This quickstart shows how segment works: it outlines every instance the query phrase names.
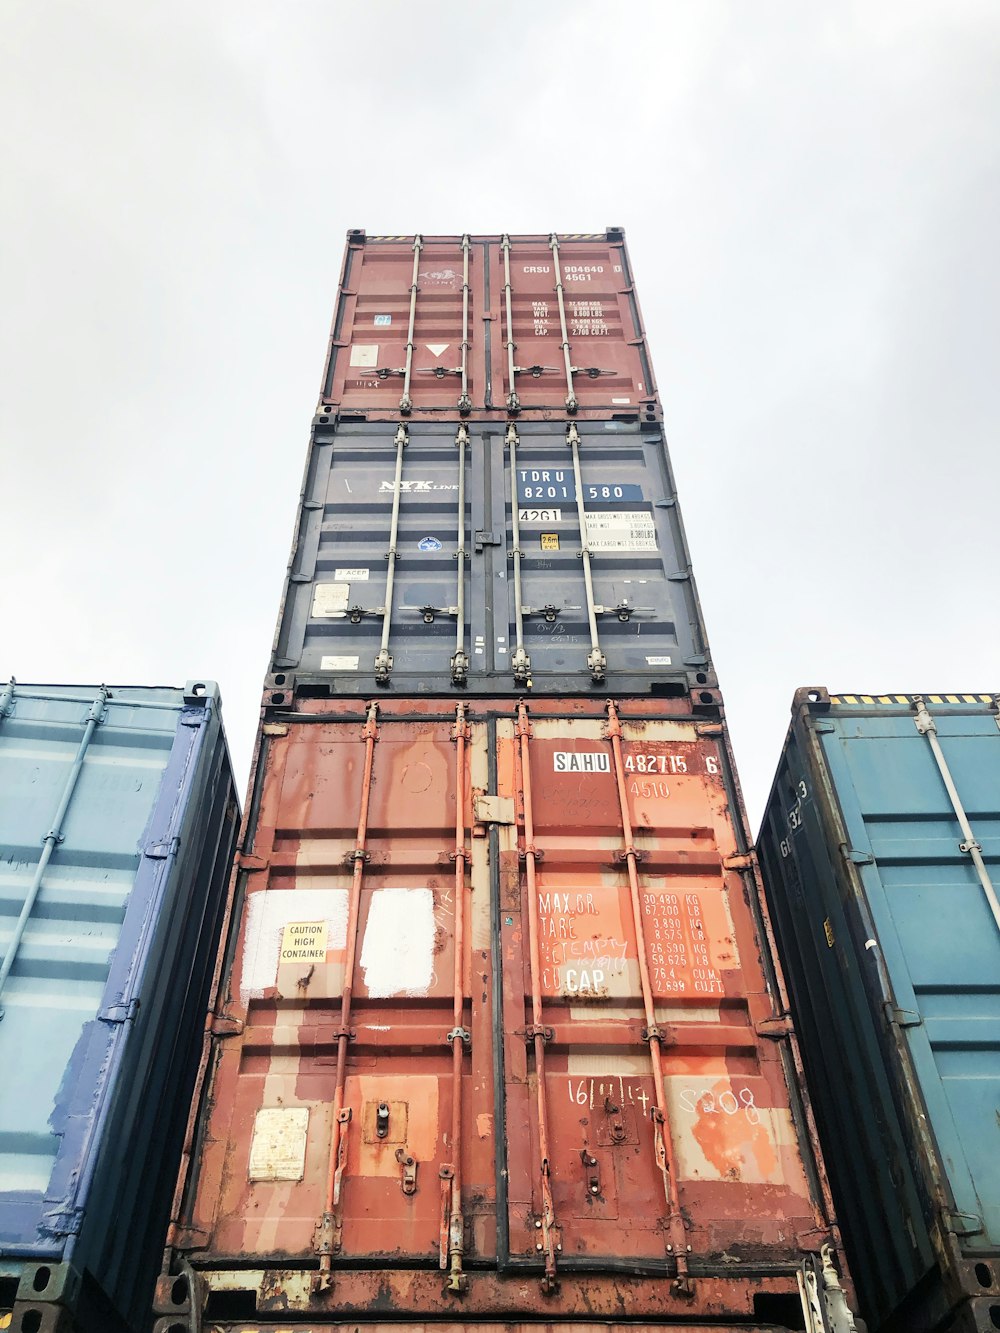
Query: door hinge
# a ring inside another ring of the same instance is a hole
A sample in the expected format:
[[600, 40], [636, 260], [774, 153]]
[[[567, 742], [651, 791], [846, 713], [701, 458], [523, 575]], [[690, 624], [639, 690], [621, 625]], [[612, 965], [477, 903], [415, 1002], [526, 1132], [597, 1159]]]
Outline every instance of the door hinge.
[[894, 1006], [887, 1002], [884, 1007], [887, 1020], [890, 1024], [903, 1028], [915, 1027], [922, 1025], [922, 1018], [919, 1013]]
[[240, 852], [237, 857], [237, 864], [239, 869], [249, 872], [263, 871], [268, 869], [269, 865], [269, 859], [252, 853], [246, 853]]
[[861, 866], [874, 864], [874, 858], [872, 854], [856, 850], [843, 845], [841, 849], [843, 857], [848, 863]]
[[941, 1214], [942, 1224], [945, 1230], [959, 1236], [970, 1236], [982, 1234], [984, 1230], [982, 1218], [975, 1214], [962, 1212], [958, 1210], [942, 1209]]
[[244, 1028], [244, 1023], [242, 1019], [223, 1014], [221, 1015], [212, 1015], [210, 1029], [212, 1035], [222, 1037], [242, 1035]]
[[739, 871], [752, 869], [753, 865], [753, 851], [748, 852], [732, 854], [723, 858], [722, 864], [724, 869], [730, 871]]
[[134, 998], [125, 1003], [112, 1005], [99, 1012], [98, 1017], [101, 1021], [112, 1023], [123, 1023], [133, 1021], [138, 1013], [139, 1005], [139, 1000]]
[[146, 858], [164, 860], [177, 855], [180, 841], [179, 836], [175, 836], [167, 840], [152, 843], [145, 849], [144, 854]]
[[790, 1015], [780, 1015], [764, 1019], [755, 1024], [755, 1033], [764, 1038], [774, 1040], [781, 1040], [793, 1034], [794, 1028]]

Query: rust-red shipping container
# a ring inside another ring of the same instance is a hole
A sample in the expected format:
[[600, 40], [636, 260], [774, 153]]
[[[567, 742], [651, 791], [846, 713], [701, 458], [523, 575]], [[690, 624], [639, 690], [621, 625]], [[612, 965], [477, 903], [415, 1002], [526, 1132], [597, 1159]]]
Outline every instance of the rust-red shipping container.
[[191, 1327], [222, 1330], [405, 1326], [440, 1320], [442, 1328], [603, 1325], [850, 1329], [840, 1251], [752, 859], [721, 722], [693, 714], [688, 700], [452, 700], [304, 701], [297, 711], [271, 710], [261, 732], [232, 915], [158, 1302], [158, 1333]]
[[434, 414], [492, 419], [513, 416], [652, 419], [657, 417], [656, 392], [622, 230], [614, 227], [600, 233], [493, 236], [368, 236], [362, 231], [349, 232], [318, 413], [321, 421], [331, 416], [380, 421]]

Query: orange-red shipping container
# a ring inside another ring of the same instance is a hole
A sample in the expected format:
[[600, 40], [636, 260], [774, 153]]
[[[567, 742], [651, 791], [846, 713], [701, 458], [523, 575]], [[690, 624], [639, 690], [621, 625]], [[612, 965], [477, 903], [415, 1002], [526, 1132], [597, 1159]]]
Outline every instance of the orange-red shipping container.
[[349, 231], [318, 412], [322, 422], [332, 418], [381, 421], [442, 415], [494, 419], [521, 414], [527, 418], [656, 418], [656, 391], [622, 229], [612, 228], [602, 233], [545, 235], [368, 236], [362, 231]]
[[546, 1322], [576, 1329], [627, 1319], [643, 1326], [801, 1328], [812, 1290], [831, 1312], [847, 1310], [826, 1256], [843, 1272], [839, 1246], [757, 880], [721, 722], [692, 713], [689, 700], [464, 700], [302, 701], [299, 711], [271, 710], [262, 730], [231, 919], [158, 1301], [158, 1333], [190, 1327], [192, 1307], [204, 1329], [377, 1328], [442, 1320], [446, 1329]]

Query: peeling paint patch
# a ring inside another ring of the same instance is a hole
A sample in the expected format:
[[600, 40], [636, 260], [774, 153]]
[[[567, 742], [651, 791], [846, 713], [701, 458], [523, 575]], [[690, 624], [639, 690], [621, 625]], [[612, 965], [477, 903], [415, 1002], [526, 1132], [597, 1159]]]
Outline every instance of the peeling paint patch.
[[429, 889], [386, 888], [375, 891], [371, 899], [361, 954], [365, 984], [372, 998], [386, 998], [398, 995], [425, 995], [432, 983], [435, 930], [433, 892]]
[[348, 891], [344, 889], [291, 889], [287, 890], [263, 890], [248, 895], [246, 939], [240, 989], [241, 1002], [246, 1005], [250, 999], [262, 998], [267, 989], [275, 985], [283, 935], [287, 925], [297, 922], [324, 922], [327, 930], [326, 946], [330, 950], [342, 950], [346, 943], [348, 908]]

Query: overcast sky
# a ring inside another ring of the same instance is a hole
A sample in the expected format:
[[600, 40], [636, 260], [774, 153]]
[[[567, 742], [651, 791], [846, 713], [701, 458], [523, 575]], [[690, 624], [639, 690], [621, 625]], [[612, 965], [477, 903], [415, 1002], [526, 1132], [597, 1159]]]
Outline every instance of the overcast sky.
[[218, 678], [240, 784], [245, 782], [346, 229], [383, 233], [586, 231], [625, 226], [658, 379], [695, 569], [755, 831], [780, 747], [795, 686], [820, 683], [839, 691], [1000, 690], [997, 509], [1000, 268], [1000, 6], [993, 0], [736, 3], [346, 3], [276, 0], [5, 0], [0, 58], [2, 241], [0, 674], [24, 681], [174, 683], [205, 674]]

